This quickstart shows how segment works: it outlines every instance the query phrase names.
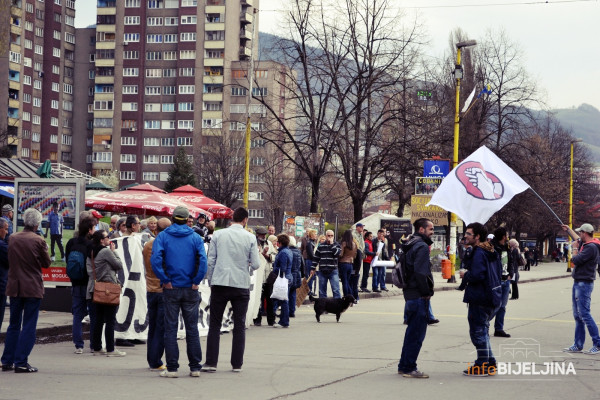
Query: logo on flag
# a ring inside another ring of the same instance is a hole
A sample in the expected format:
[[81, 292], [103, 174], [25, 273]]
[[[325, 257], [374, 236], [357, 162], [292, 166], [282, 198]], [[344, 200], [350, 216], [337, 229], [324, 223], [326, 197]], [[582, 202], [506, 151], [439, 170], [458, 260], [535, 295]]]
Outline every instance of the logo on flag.
[[502, 198], [504, 193], [504, 186], [498, 177], [492, 173], [485, 170], [481, 163], [473, 161], [460, 164], [456, 170], [456, 175], [458, 179], [464, 186], [468, 194], [478, 199], [485, 200], [496, 200]]
[[431, 200], [426, 206], [436, 205], [459, 216], [467, 225], [472, 222], [486, 223], [492, 215], [506, 205], [515, 195], [528, 189], [529, 185], [498, 157], [486, 147], [482, 146], [463, 161], [444, 179], [439, 187], [434, 193]]

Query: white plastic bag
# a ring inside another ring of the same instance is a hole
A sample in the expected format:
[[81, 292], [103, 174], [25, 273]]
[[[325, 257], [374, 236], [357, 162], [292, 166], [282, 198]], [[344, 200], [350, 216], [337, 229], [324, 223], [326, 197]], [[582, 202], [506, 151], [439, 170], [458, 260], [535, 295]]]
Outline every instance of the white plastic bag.
[[270, 297], [277, 300], [288, 301], [288, 279], [280, 274], [273, 285], [273, 289], [272, 293]]

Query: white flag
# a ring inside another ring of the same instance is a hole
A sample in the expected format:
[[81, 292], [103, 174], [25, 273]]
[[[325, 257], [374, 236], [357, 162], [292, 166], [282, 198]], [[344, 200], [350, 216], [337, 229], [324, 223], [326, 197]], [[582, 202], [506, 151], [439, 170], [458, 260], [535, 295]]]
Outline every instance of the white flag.
[[486, 147], [482, 146], [463, 161], [446, 176], [439, 187], [434, 193], [427, 206], [436, 205], [459, 216], [467, 224], [477, 222], [485, 224], [492, 215], [506, 205], [515, 195], [528, 189], [529, 185], [499, 158]]
[[463, 113], [467, 110], [473, 99], [475, 94], [476, 88], [474, 87], [471, 93], [466, 100], [463, 108], [461, 112]]

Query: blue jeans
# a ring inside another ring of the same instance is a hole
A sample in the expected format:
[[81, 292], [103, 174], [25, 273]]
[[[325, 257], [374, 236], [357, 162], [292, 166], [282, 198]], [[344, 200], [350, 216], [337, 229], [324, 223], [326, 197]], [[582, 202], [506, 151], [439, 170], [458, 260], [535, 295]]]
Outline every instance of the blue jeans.
[[407, 373], [411, 372], [417, 369], [417, 359], [425, 337], [427, 329], [427, 322], [428, 306], [429, 300], [420, 299], [406, 300], [405, 311], [408, 325], [406, 329], [400, 360], [398, 366], [398, 370]]
[[36, 338], [36, 331], [37, 323], [41, 301], [41, 298], [10, 297], [10, 318], [8, 327], [6, 333], [4, 349], [1, 359], [1, 365], [15, 365], [15, 367], [22, 367], [28, 365], [28, 357], [34, 346]]
[[[284, 301], [275, 299], [273, 300], [274, 304], [274, 308], [275, 312], [278, 308], [281, 308], [280, 313], [280, 319], [278, 323], [279, 325], [284, 326], [289, 326], [289, 319], [290, 311], [289, 300]], [[290, 290], [291, 290], [288, 286], [288, 294]]]
[[8, 276], [8, 269], [0, 267], [0, 330], [4, 319], [6, 300], [6, 288]]
[[501, 282], [502, 290], [502, 301], [498, 309], [496, 310], [494, 327], [496, 331], [500, 331], [504, 330], [504, 320], [506, 312], [506, 306], [508, 302], [508, 298], [510, 291], [510, 281], [506, 280]]
[[377, 290], [379, 288], [384, 289], [385, 287], [385, 267], [372, 267], [373, 273], [372, 284], [372, 288], [373, 290]]
[[343, 295], [346, 296], [351, 294], [350, 281], [350, 277], [354, 266], [350, 263], [339, 263], [338, 268], [340, 277], [342, 284]]
[[[305, 275], [307, 280], [312, 270], [312, 260], [306, 259], [305, 260]], [[310, 292], [315, 292], [316, 284], [316, 277], [315, 275], [308, 283], [309, 288]]]
[[290, 288], [288, 294], [288, 302], [289, 316], [291, 317], [295, 316], [296, 304], [296, 300], [297, 296], [296, 295], [296, 289], [294, 288]]
[[493, 317], [495, 308], [469, 304], [468, 313], [469, 331], [472, 343], [476, 347], [477, 355], [476, 366], [481, 366], [485, 363], [489, 363], [486, 365], [495, 365], [496, 361], [492, 352], [489, 336], [489, 322]]
[[326, 274], [318, 270], [319, 288], [319, 297], [323, 298], [327, 297], [327, 283], [329, 280], [333, 294], [333, 298], [341, 298], [339, 288], [339, 279], [338, 270], [336, 269]]
[[361, 289], [367, 289], [369, 273], [370, 271], [370, 263], [368, 263], [363, 261], [363, 268], [362, 272], [363, 272], [362, 276], [361, 285]]
[[[435, 317], [432, 310], [431, 301], [429, 301], [428, 312], [427, 318], [429, 322], [430, 321], [435, 320]], [[407, 308], [405, 303], [404, 314], [404, 322], [406, 325], [407, 321]]]
[[164, 322], [164, 309], [163, 294], [156, 292], [147, 292], [148, 326], [147, 351], [147, 361], [150, 368], [157, 368], [163, 365], [162, 358], [165, 349], [164, 338], [165, 327]]
[[359, 300], [358, 283], [360, 278], [360, 274], [354, 274], [350, 276], [350, 293], [354, 298], [355, 300]]
[[579, 349], [583, 349], [585, 341], [585, 328], [587, 327], [593, 346], [600, 346], [600, 339], [598, 327], [590, 313], [591, 296], [594, 286], [594, 282], [573, 282], [572, 297], [572, 305], [575, 322], [575, 334], [574, 343]]
[[51, 256], [54, 257], [55, 255], [55, 242], [58, 246], [59, 250], [61, 254], [61, 258], [65, 258], [64, 251], [62, 241], [62, 235], [58, 234], [52, 234], [50, 235], [51, 239], [51, 247], [50, 245], [51, 251]]
[[72, 301], [72, 313], [73, 317], [72, 322], [72, 339], [75, 347], [83, 349], [84, 345], [83, 334], [83, 327], [82, 320], [88, 313], [86, 296], [87, 286], [76, 285], [71, 287]]
[[90, 349], [93, 350], [93, 341], [92, 339], [95, 326], [96, 322], [96, 305], [97, 304], [93, 303], [92, 299], [88, 299], [87, 301], [86, 299], [87, 304], [87, 308], [89, 316], [89, 320], [90, 344]]
[[233, 314], [232, 348], [230, 361], [233, 368], [241, 368], [243, 364], [243, 359], [245, 348], [245, 323], [250, 294], [248, 289], [237, 288], [225, 286], [211, 286], [209, 330], [207, 340], [207, 352], [205, 365], [213, 367], [217, 366], [223, 313], [228, 302], [231, 302]]
[[187, 354], [189, 365], [191, 371], [196, 371], [201, 369], [201, 365], [202, 353], [200, 343], [198, 328], [199, 307], [200, 299], [199, 292], [190, 287], [188, 288], [163, 289], [165, 334], [164, 336], [165, 348], [165, 353], [168, 371], [177, 371], [179, 367], [178, 359], [179, 357], [179, 350], [177, 342], [177, 333], [179, 318], [179, 312], [181, 311], [186, 333]]

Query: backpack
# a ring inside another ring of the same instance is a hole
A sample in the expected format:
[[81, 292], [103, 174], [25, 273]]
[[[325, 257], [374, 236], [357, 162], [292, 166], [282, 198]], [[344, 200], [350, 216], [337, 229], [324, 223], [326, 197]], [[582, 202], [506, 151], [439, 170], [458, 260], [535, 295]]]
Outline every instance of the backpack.
[[392, 284], [398, 288], [403, 289], [408, 286], [408, 268], [406, 264], [406, 254], [417, 240], [409, 240], [406, 244], [401, 245], [399, 249], [394, 256], [396, 261], [396, 264], [392, 270]]
[[76, 250], [72, 250], [69, 254], [67, 261], [66, 272], [68, 276], [71, 280], [80, 280], [86, 278], [87, 275], [86, 270], [86, 258], [85, 254], [80, 251]]
[[526, 265], [526, 261], [523, 253], [519, 253], [518, 262], [518, 266], [524, 266]]

